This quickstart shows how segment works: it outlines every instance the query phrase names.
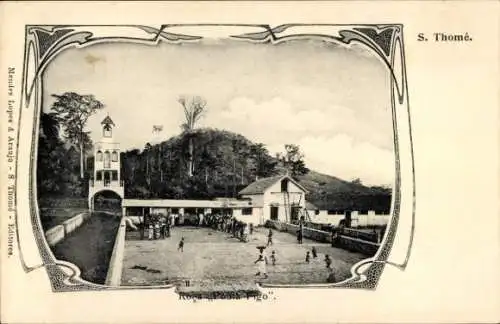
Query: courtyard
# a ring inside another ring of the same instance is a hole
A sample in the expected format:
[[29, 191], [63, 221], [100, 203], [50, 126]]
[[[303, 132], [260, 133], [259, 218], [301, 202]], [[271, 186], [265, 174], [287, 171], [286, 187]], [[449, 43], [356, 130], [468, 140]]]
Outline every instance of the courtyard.
[[[350, 278], [350, 269], [356, 263], [367, 257], [363, 255], [332, 247], [328, 244], [305, 239], [302, 244], [298, 244], [294, 235], [273, 230], [273, 238], [274, 244], [266, 249], [268, 259], [274, 249], [276, 256], [276, 265], [272, 265], [270, 259], [267, 267], [268, 277], [256, 276], [257, 268], [254, 262], [260, 253], [256, 246], [266, 245], [268, 228], [256, 228], [248, 243], [242, 242], [227, 233], [204, 227], [174, 227], [170, 238], [155, 240], [140, 240], [139, 232], [133, 231], [127, 232], [126, 236], [121, 285], [126, 286], [147, 286], [172, 284], [181, 289], [208, 290], [221, 289], [248, 290], [255, 289], [256, 283], [279, 284], [319, 284], [326, 283], [331, 271], [327, 269], [324, 260], [327, 253], [332, 260], [332, 268], [337, 282]], [[306, 251], [311, 251], [313, 245], [318, 250], [318, 258], [311, 258], [310, 263], [305, 262]], [[180, 252], [176, 249], [182, 236], [185, 240], [184, 251]], [[190, 287], [185, 287], [188, 280]]]

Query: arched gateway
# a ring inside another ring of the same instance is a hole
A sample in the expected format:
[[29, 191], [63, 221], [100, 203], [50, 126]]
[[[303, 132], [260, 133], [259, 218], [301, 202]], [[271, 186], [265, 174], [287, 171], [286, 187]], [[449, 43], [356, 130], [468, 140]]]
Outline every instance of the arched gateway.
[[117, 194], [123, 202], [124, 196], [124, 187], [120, 172], [121, 167], [120, 156], [120, 148], [118, 143], [113, 141], [113, 128], [115, 124], [108, 115], [101, 123], [102, 127], [102, 137], [100, 141], [95, 144], [94, 151], [94, 170], [93, 177], [90, 181], [89, 186], [89, 192], [88, 201], [90, 211], [94, 210], [94, 199], [97, 194], [106, 191], [111, 191]]

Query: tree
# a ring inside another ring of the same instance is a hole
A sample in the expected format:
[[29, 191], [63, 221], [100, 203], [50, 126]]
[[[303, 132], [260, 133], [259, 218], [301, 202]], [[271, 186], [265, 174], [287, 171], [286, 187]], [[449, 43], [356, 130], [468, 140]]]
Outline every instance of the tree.
[[86, 124], [89, 117], [105, 106], [92, 95], [81, 95], [74, 92], [67, 92], [61, 95], [51, 95], [57, 99], [53, 104], [51, 108], [55, 111], [64, 128], [65, 136], [70, 142], [79, 148], [80, 160], [80, 179], [84, 178], [85, 147], [88, 143], [90, 138], [89, 133], [85, 131]]
[[298, 145], [290, 144], [285, 144], [285, 152], [277, 154], [277, 159], [281, 162], [283, 167], [287, 170], [289, 174], [292, 178], [296, 178], [298, 176], [308, 174], [309, 170], [305, 165], [304, 158], [304, 154], [300, 151], [300, 147]]
[[356, 178], [352, 180], [351, 183], [357, 185], [362, 185], [362, 182], [360, 178]]
[[182, 130], [188, 137], [188, 153], [187, 157], [188, 161], [187, 174], [188, 177], [192, 177], [194, 172], [193, 154], [194, 154], [193, 132], [195, 128], [196, 124], [206, 111], [206, 101], [202, 98], [197, 96], [189, 98], [182, 96], [177, 100], [182, 106], [184, 111], [185, 117], [185, 122], [181, 126]]
[[61, 124], [60, 126], [60, 121], [56, 113], [44, 113], [42, 112], [40, 120], [40, 129], [41, 131], [40, 136], [44, 136], [43, 137], [50, 140], [59, 139]]
[[143, 151], [143, 155], [145, 155], [146, 159], [146, 182], [149, 187], [151, 183], [151, 178], [150, 157], [150, 153], [152, 149], [152, 146], [149, 142], [145, 144], [145, 147]]
[[252, 173], [254, 180], [256, 180], [260, 177], [268, 177], [274, 175], [276, 172], [277, 161], [269, 155], [269, 153], [267, 149], [263, 143], [258, 143], [250, 145], [249, 160], [249, 167]]

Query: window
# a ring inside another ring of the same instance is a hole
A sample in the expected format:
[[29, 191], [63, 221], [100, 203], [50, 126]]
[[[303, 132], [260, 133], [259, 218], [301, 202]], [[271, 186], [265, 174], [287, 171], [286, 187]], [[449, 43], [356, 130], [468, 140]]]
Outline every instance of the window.
[[112, 156], [112, 160], [113, 162], [117, 162], [118, 160], [118, 155], [117, 151], [113, 151]]
[[112, 181], [118, 181], [118, 172], [116, 171], [112, 171]]
[[110, 154], [107, 150], [104, 154], [104, 168], [109, 168], [110, 166]]
[[96, 174], [96, 181], [102, 181], [102, 171], [97, 171]]
[[288, 190], [288, 181], [289, 183], [288, 179], [283, 179], [281, 182], [281, 192], [287, 192]]
[[242, 215], [252, 215], [253, 213], [253, 208], [249, 207], [251, 208], [243, 208], [242, 211]]
[[97, 153], [96, 160], [100, 162], [102, 161], [103, 157], [102, 152], [99, 150]]
[[110, 125], [105, 125], [103, 128], [103, 136], [106, 137], [111, 137], [112, 133], [112, 129]]

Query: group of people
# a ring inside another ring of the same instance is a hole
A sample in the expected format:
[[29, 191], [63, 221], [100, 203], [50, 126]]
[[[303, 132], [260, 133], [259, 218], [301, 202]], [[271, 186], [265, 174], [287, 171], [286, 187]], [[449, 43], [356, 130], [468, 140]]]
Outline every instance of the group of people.
[[[269, 262], [265, 251], [268, 247], [273, 245], [273, 233], [272, 229], [269, 229], [267, 237], [267, 244], [264, 246], [258, 246], [257, 248], [260, 252], [258, 257], [254, 264], [257, 264], [258, 270], [256, 276], [262, 275], [266, 278], [268, 278], [266, 267]], [[318, 252], [315, 246], [313, 246], [310, 251], [306, 251], [305, 263], [311, 263], [311, 254], [313, 259], [318, 259]], [[332, 260], [328, 254], [325, 254], [324, 262], [327, 269], [332, 270], [331, 266]], [[277, 260], [276, 251], [272, 250], [270, 257], [271, 263], [275, 267]], [[298, 244], [302, 244], [303, 235], [302, 234], [303, 229], [304, 228], [300, 227], [297, 233]]]
[[144, 217], [143, 226], [141, 233], [141, 239], [144, 239], [146, 237], [150, 240], [160, 239], [164, 239], [171, 236], [171, 232], [172, 224], [171, 218], [161, 214], [152, 214]]
[[230, 215], [211, 214], [207, 218], [208, 225], [215, 230], [221, 231], [230, 234], [234, 237], [244, 242], [248, 242], [249, 238], [253, 233], [254, 228], [252, 223], [246, 223], [238, 220], [234, 217]]

